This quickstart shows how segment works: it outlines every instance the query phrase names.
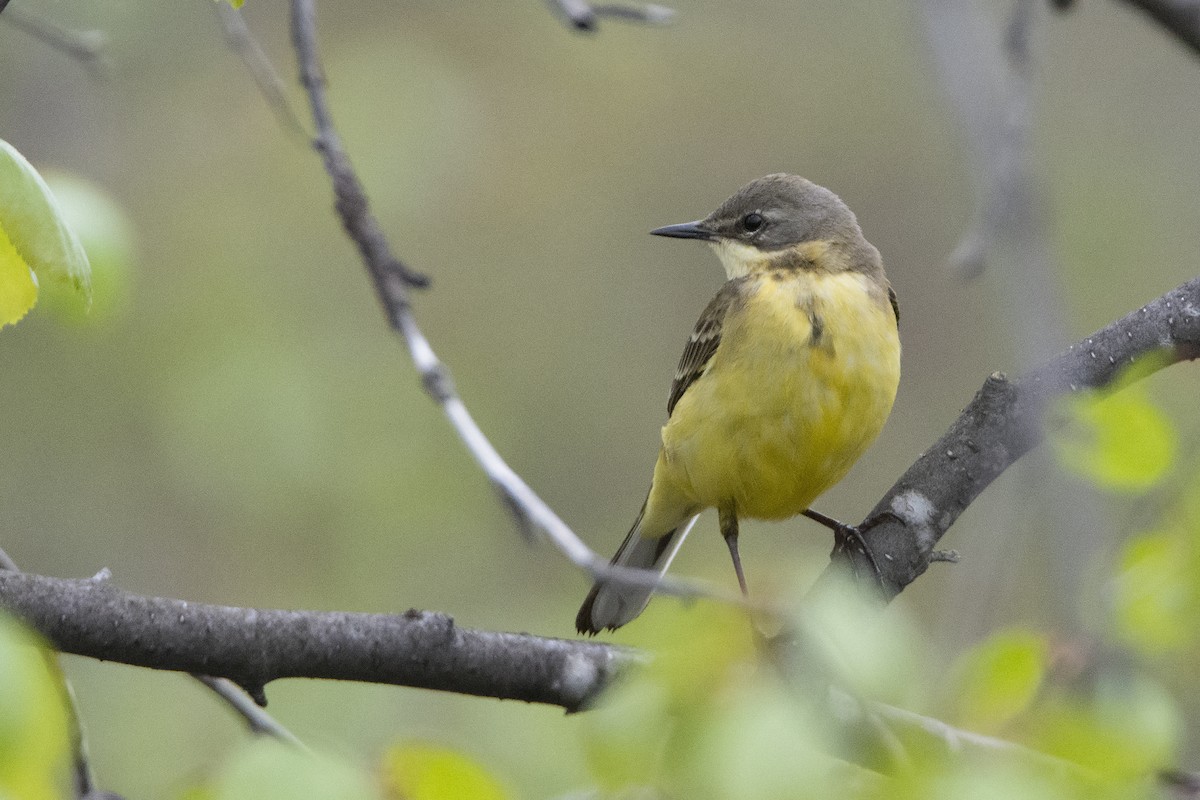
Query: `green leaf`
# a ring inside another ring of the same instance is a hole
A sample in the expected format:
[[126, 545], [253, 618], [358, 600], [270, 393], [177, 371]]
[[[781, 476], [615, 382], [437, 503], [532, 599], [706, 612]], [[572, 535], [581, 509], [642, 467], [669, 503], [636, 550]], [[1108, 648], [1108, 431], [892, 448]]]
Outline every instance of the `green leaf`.
[[6, 615], [0, 613], [0, 798], [19, 798], [23, 800], [54, 800], [66, 796], [67, 770], [70, 751], [68, 717], [64, 699], [62, 678], [49, 651], [37, 636]]
[[1016, 629], [998, 633], [976, 647], [961, 659], [956, 670], [956, 716], [961, 724], [973, 730], [994, 731], [1030, 707], [1044, 679], [1048, 646], [1043, 638], [1030, 632]]
[[191, 795], [220, 800], [372, 800], [381, 796], [367, 774], [344, 761], [327, 755], [313, 753], [272, 739], [262, 738], [253, 741], [238, 751], [226, 765], [207, 794]]
[[57, 201], [63, 218], [80, 241], [90, 263], [92, 291], [90, 301], [62, 283], [52, 282], [43, 287], [42, 307], [68, 322], [94, 324], [113, 318], [126, 308], [129, 298], [130, 271], [134, 260], [134, 229], [123, 208], [103, 189], [73, 174], [48, 169], [42, 174]]
[[11, 245], [33, 272], [41, 279], [51, 278], [66, 281], [85, 297], [90, 298], [90, 265], [81, 244], [68, 226], [50, 189], [35, 169], [8, 143], [0, 139], [0, 224]]
[[1049, 754], [1071, 761], [1111, 780], [1134, 780], [1173, 763], [1183, 727], [1179, 711], [1171, 697], [1163, 687], [1143, 675], [1124, 669], [1102, 669], [1092, 678], [1089, 697], [1066, 695], [1048, 704], [1030, 726], [1033, 734], [1029, 744]]
[[14, 246], [7, 234], [0, 218], [0, 328], [19, 321], [36, 305], [38, 294], [38, 286], [36, 276]]
[[506, 800], [508, 794], [500, 784], [483, 768], [463, 755], [449, 749], [420, 744], [407, 744], [391, 748], [384, 757], [384, 779], [387, 797], [396, 800]]
[[1112, 603], [1114, 624], [1120, 637], [1143, 653], [1157, 654], [1184, 646], [1195, 639], [1195, 623], [1200, 607], [1194, 571], [1196, 565], [1187, 540], [1181, 534], [1160, 532], [1140, 535], [1131, 539], [1124, 545], [1117, 572], [1112, 585]]
[[1141, 492], [1153, 487], [1165, 477], [1174, 462], [1177, 448], [1177, 435], [1169, 420], [1138, 387], [1130, 387], [1116, 394], [1090, 393], [1064, 398], [1060, 405], [1070, 422], [1066, 427], [1051, 433], [1050, 439], [1060, 461], [1065, 467], [1105, 488], [1118, 491]]

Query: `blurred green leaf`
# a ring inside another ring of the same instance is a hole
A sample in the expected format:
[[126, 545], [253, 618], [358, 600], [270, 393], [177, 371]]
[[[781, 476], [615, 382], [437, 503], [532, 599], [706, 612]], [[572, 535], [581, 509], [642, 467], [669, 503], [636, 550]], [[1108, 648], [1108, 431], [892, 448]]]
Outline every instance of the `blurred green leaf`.
[[62, 217], [81, 243], [91, 267], [91, 291], [90, 302], [75, 291], [64, 291], [53, 282], [44, 287], [43, 306], [66, 321], [96, 323], [117, 316], [127, 305], [130, 292], [130, 271], [134, 257], [134, 228], [124, 210], [113, 197], [98, 186], [70, 173], [54, 170], [45, 170], [43, 176], [58, 204]]
[[1200, 613], [1200, 588], [1197, 583], [1196, 560], [1186, 539], [1176, 532], [1159, 532], [1136, 536], [1125, 543], [1112, 586], [1112, 607], [1114, 623], [1119, 636], [1133, 647], [1147, 654], [1155, 654], [1174, 649], [1196, 639], [1195, 621]]
[[1151, 402], [1143, 389], [1133, 385], [1116, 393], [1102, 392], [1073, 395], [1062, 399], [1059, 407], [1067, 416], [1069, 424], [1051, 433], [1050, 440], [1060, 461], [1065, 467], [1105, 488], [1118, 491], [1139, 492], [1151, 488], [1166, 476], [1175, 459], [1178, 437], [1169, 419]]
[[15, 800], [51, 800], [64, 797], [70, 748], [68, 716], [64, 700], [62, 678], [41, 639], [5, 614], [0, 613], [0, 797]]
[[602, 788], [613, 792], [624, 787], [653, 784], [660, 774], [667, 743], [673, 729], [673, 723], [668, 710], [669, 690], [658, 682], [634, 676], [627, 681], [609, 690], [597, 707], [587, 712], [580, 730], [590, 772]]
[[248, 743], [233, 755], [211, 786], [211, 794], [189, 795], [220, 800], [369, 800], [382, 797], [368, 775], [345, 761], [331, 756], [309, 752], [273, 739], [259, 738]]
[[1045, 672], [1048, 647], [1044, 638], [1029, 631], [1013, 629], [997, 633], [964, 655], [959, 661], [956, 671], [956, 719], [965, 727], [983, 732], [994, 731], [1029, 708], [1041, 687]]
[[1178, 708], [1164, 688], [1143, 675], [1126, 671], [1109, 670], [1095, 678], [1088, 697], [1062, 696], [1047, 705], [1031, 722], [1032, 736], [1029, 744], [1050, 754], [1073, 762], [1115, 781], [1132, 781], [1172, 765], [1182, 728]]
[[799, 646], [830, 669], [842, 686], [873, 700], [903, 704], [908, 702], [919, 677], [923, 640], [901, 607], [894, 607], [886, 614], [881, 614], [874, 598], [866, 596], [851, 578], [838, 590], [830, 589], [823, 594], [827, 601], [815, 608], [802, 597], [796, 606], [795, 622], [801, 633]]
[[384, 756], [384, 780], [387, 797], [393, 800], [505, 800], [509, 795], [501, 785], [482, 767], [462, 754], [449, 749], [420, 744], [407, 744], [391, 748]]
[[90, 298], [90, 268], [87, 256], [77, 238], [68, 225], [51, 190], [36, 170], [8, 143], [0, 139], [0, 225], [15, 249], [38, 277], [66, 280], [85, 297]]
[[728, 700], [691, 738], [690, 746], [673, 772], [671, 797], [705, 797], [723, 800], [756, 800], [760, 798], [826, 798], [839, 796], [846, 788], [843, 762], [830, 755], [829, 724], [814, 714], [807, 704], [772, 677], [770, 665], [763, 665], [762, 671], [731, 691]]
[[2, 219], [0, 219], [0, 328], [20, 321], [36, 304], [38, 293], [38, 285], [36, 277], [28, 265], [13, 245], [4, 228]]

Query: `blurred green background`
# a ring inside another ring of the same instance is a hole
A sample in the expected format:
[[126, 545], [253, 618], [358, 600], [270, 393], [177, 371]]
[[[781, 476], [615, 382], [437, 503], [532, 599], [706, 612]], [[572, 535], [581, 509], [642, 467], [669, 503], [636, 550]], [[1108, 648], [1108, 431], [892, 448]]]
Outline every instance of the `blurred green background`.
[[[674, 364], [697, 315], [722, 281], [718, 264], [702, 247], [646, 237], [649, 228], [701, 217], [745, 181], [772, 171], [798, 172], [841, 193], [882, 255], [901, 302], [905, 370], [895, 411], [879, 442], [819, 509], [855, 521], [946, 427], [992, 370], [1021, 371], [1009, 264], [997, 259], [979, 281], [960, 280], [944, 264], [972, 216], [974, 179], [961, 130], [938, 85], [916, 10], [904, 4], [679, 1], [677, 24], [659, 29], [608, 23], [594, 36], [573, 35], [537, 1], [449, 4], [442, 2], [322, 4], [321, 32], [334, 116], [397, 253], [434, 280], [415, 300], [418, 319], [479, 422], [514, 468], [595, 548], [610, 553], [626, 532], [646, 488]], [[14, 1], [13, 6], [64, 25], [107, 33], [106, 69], [97, 74], [0, 20], [0, 134], [40, 167], [61, 169], [97, 184], [126, 210], [137, 255], [85, 324], [40, 311], [0, 337], [0, 543], [27, 571], [84, 577], [107, 565], [122, 588], [221, 604], [375, 611], [443, 610], [463, 625], [568, 636], [587, 582], [547, 545], [527, 547], [419, 383], [400, 342], [389, 333], [356, 254], [333, 215], [328, 181], [305, 141], [283, 129], [224, 40], [212, 3]], [[1200, 63], [1155, 26], [1117, 3], [1094, 2], [1046, 20], [1037, 81], [1035, 155], [1066, 333], [1074, 340], [1197, 274], [1200, 189], [1195, 160]], [[968, 510], [943, 543], [964, 553], [961, 565], [936, 567], [900, 598], [946, 658], [998, 626], [1020, 622], [1076, 635], [1096, 627], [1105, 587], [1088, 579], [1124, 536], [1153, 522], [1156, 499], [1095, 495], [1039, 451], [1010, 471]], [[291, 681], [269, 686], [270, 710], [307, 742], [367, 759], [395, 739], [424, 738], [462, 748], [533, 797], [579, 786], [578, 720], [553, 709], [385, 687]], [[72, 658], [68, 660], [103, 785], [134, 797], [169, 796], [219, 758], [241, 725], [187, 678]], [[752, 588], [765, 593], [808, 580], [825, 565], [829, 537], [808, 521], [747, 525], [743, 554]], [[258, 0], [244, 10], [307, 123], [287, 36], [287, 4]], [[1181, 366], [1151, 379], [1150, 392], [1181, 425], [1182, 475], [1195, 466], [1194, 371]], [[678, 571], [733, 583], [714, 518], [705, 516], [676, 563]], [[1058, 547], [1058, 521], [1079, 516], [1104, 523]]]

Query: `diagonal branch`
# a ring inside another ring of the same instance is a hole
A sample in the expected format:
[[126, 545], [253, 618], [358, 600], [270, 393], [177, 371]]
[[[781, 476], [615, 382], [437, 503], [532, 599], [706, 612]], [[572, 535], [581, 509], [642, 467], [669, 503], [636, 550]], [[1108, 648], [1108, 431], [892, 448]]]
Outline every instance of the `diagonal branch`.
[[701, 596], [744, 607], [750, 606], [739, 594], [700, 582], [660, 576], [655, 571], [613, 567], [591, 550], [504, 460], [472, 417], [455, 388], [450, 374], [418, 326], [409, 301], [409, 288], [427, 286], [428, 279], [404, 266], [392, 253], [379, 224], [370, 211], [366, 195], [335, 130], [329, 110], [316, 38], [315, 0], [292, 0], [292, 36], [300, 67], [300, 79], [308, 95], [317, 132], [314, 144], [332, 181], [336, 207], [348, 236], [356, 243], [392, 327], [401, 334], [427, 393], [442, 409], [463, 444], [490, 481], [524, 533], [542, 531], [571, 562], [597, 579], [601, 577], [634, 585], [656, 587], [659, 592], [687, 597]]
[[1141, 10], [1157, 21], [1195, 54], [1200, 55], [1200, 4], [1193, 0], [1124, 0], [1129, 4]]
[[[1122, 369], [1146, 356], [1158, 355], [1154, 368], [1200, 357], [1200, 278], [1193, 279], [1106, 327], [1017, 380], [993, 373], [949, 430], [913, 464], [868, 515], [866, 542], [878, 565], [884, 598], [891, 599], [926, 570], [936, 543], [977, 496], [1009, 466], [1043, 439], [1042, 416], [1048, 402], [1063, 394], [1108, 386]], [[835, 551], [829, 571], [849, 567], [858, 574], [873, 574], [867, 555], [842, 549]]]

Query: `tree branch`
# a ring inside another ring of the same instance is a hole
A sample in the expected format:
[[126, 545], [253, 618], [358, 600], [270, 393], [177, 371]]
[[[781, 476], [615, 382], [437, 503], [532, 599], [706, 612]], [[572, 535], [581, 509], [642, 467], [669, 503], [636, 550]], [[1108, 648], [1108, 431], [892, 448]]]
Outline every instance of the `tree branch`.
[[[108, 38], [102, 31], [75, 31], [23, 11], [18, 8], [12, 8], [3, 16], [6, 22], [75, 59], [95, 74], [103, 65], [103, 60]], [[6, 0], [0, 0], [0, 12], [4, 11]]]
[[64, 652], [143, 667], [225, 677], [258, 696], [269, 681], [297, 677], [363, 681], [557, 705], [572, 711], [582, 708], [627, 667], [641, 659], [636, 653], [603, 644], [460, 628], [448, 615], [412, 610], [401, 615], [250, 609], [200, 604], [128, 593], [102, 581], [72, 580], [6, 572], [0, 573], [0, 604], [32, 626]]
[[[948, 431], [914, 463], [878, 503], [862, 524], [867, 546], [880, 570], [882, 595], [888, 601], [927, 569], [934, 546], [972, 501], [1009, 466], [1043, 439], [1042, 416], [1048, 402], [1061, 394], [1108, 386], [1122, 369], [1145, 356], [1159, 354], [1154, 369], [1200, 356], [1200, 278], [1195, 278], [1106, 327], [1016, 381], [994, 372]], [[844, 547], [835, 551], [827, 572], [848, 568], [856, 574], [874, 574], [869, 557]], [[813, 590], [818, 592], [829, 580], [822, 580]]]
[[1194, 0], [1124, 0], [1129, 4], [1143, 11], [1163, 26], [1182, 43], [1196, 54], [1200, 56], [1200, 4]]
[[253, 733], [261, 735], [267, 735], [307, 751], [306, 745], [288, 729], [264, 711], [262, 707], [246, 692], [228, 679], [192, 673], [192, 677], [207, 687], [220, 698], [242, 718]]
[[308, 134], [286, 95], [283, 82], [266, 53], [251, 32], [240, 10], [225, 2], [216, 2], [213, 6], [217, 15], [228, 46], [242, 61], [263, 98], [284, 129], [290, 134], [307, 139]]
[[656, 25], [666, 24], [672, 21], [675, 15], [675, 11], [667, 7], [655, 4], [640, 5], [621, 3], [590, 3], [583, 0], [547, 0], [548, 5], [573, 29], [583, 32], [592, 32], [596, 30], [599, 17], [605, 16], [621, 20]]
[[753, 607], [740, 594], [705, 583], [659, 575], [653, 571], [609, 566], [607, 560], [593, 552], [507, 463], [484, 434], [457, 393], [449, 371], [436, 355], [417, 323], [408, 298], [409, 287], [427, 286], [427, 278], [406, 268], [392, 253], [379, 224], [370, 211], [366, 195], [335, 130], [329, 110], [316, 39], [316, 22], [314, 0], [292, 0], [292, 37], [300, 67], [300, 79], [308, 95], [317, 132], [314, 148], [320, 153], [332, 182], [336, 207], [348, 236], [357, 246], [393, 329], [401, 334], [428, 395], [440, 406], [463, 444], [494, 487], [521, 530], [528, 537], [540, 530], [572, 563], [592, 576], [635, 585], [653, 586], [662, 593], [688, 597], [700, 596], [743, 607]]

